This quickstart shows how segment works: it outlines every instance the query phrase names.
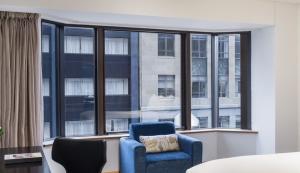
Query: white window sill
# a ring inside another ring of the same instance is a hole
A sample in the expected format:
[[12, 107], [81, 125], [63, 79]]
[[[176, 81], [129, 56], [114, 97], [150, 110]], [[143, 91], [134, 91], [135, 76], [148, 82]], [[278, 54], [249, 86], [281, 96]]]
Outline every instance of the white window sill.
[[[229, 129], [216, 128], [212, 129], [203, 129], [185, 130], [178, 130], [177, 133], [184, 134], [203, 133], [219, 132], [224, 133], [231, 133], [250, 134], [258, 134], [258, 131], [253, 130], [235, 129]], [[120, 134], [114, 134], [97, 136], [93, 136], [77, 137], [71, 137], [69, 138], [78, 139], [104, 139], [102, 140], [118, 139], [124, 137], [128, 137], [129, 135], [128, 133], [124, 134], [124, 133]], [[54, 140], [43, 141], [43, 146], [50, 146], [53, 144]]]

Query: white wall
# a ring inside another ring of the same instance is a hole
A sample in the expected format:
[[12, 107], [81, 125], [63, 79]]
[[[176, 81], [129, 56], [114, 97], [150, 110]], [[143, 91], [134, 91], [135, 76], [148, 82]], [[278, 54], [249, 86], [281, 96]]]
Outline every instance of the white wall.
[[220, 132], [217, 135], [218, 142], [217, 143], [217, 155], [216, 159], [232, 157], [238, 156], [249, 155], [253, 155], [257, 154], [257, 147], [256, 143], [257, 139], [257, 134], [232, 133]]
[[293, 4], [276, 3], [275, 10], [275, 55], [276, 63], [275, 61], [276, 69], [276, 85], [275, 83], [276, 91], [275, 97], [276, 103], [276, 152], [284, 152], [297, 151], [298, 133], [297, 100], [297, 91], [299, 90], [297, 87], [297, 69], [299, 65], [297, 63], [297, 42], [298, 44], [297, 35], [297, 7]]
[[274, 38], [274, 27], [266, 27], [268, 28], [259, 29], [252, 31], [252, 55], [251, 59], [252, 63], [252, 101], [252, 127], [259, 132], [257, 140], [257, 153], [263, 154], [275, 152], [275, 64], [274, 51], [275, 47]]

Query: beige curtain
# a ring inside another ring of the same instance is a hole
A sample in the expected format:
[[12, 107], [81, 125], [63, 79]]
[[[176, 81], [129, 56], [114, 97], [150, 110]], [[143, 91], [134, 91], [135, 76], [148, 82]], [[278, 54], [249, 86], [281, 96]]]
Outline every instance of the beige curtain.
[[17, 147], [41, 145], [42, 139], [42, 114], [41, 69], [41, 60], [39, 54], [39, 30], [38, 28], [39, 18], [38, 14], [17, 13], [0, 11], [0, 124], [5, 132], [1, 139], [0, 147]]

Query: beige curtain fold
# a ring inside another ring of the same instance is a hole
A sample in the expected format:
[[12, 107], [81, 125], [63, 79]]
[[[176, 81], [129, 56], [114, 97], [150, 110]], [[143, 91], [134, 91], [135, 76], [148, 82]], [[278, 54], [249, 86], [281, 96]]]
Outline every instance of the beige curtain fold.
[[41, 60], [39, 54], [39, 29], [38, 25], [39, 21], [39, 15], [26, 13], [2, 12], [0, 10], [0, 125], [4, 130], [4, 134], [0, 139], [0, 147], [15, 147], [34, 146], [41, 145], [42, 139], [42, 110], [41, 73]]

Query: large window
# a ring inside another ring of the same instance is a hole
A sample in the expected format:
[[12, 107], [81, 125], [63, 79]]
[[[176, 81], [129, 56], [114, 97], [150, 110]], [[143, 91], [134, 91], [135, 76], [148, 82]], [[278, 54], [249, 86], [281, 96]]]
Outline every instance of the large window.
[[219, 35], [217, 40], [218, 46], [218, 93], [219, 99], [218, 103], [219, 111], [219, 120], [218, 127], [225, 128], [240, 128], [240, 122], [239, 124], [241, 112], [240, 106], [241, 102], [240, 95], [241, 89], [240, 91], [241, 86], [240, 79], [240, 60], [241, 54], [240, 49], [241, 51], [240, 44], [240, 34], [228, 34], [226, 35]]
[[72, 27], [64, 27], [64, 52], [61, 58], [61, 66], [62, 70], [61, 77], [64, 82], [64, 95], [63, 99], [64, 103], [64, 110], [63, 114], [65, 121], [65, 136], [72, 136], [91, 135], [95, 134], [95, 70], [94, 39], [95, 36], [94, 29], [90, 28]]
[[192, 119], [191, 117], [192, 128], [210, 128], [212, 124], [212, 114], [211, 107], [212, 109], [211, 98], [211, 40], [211, 36], [207, 34], [192, 34], [191, 37], [191, 89], [192, 95], [191, 93], [192, 100], [191, 104], [192, 109], [191, 113]]
[[[180, 82], [181, 78], [180, 63], [180, 48], [181, 44], [180, 35], [176, 34], [164, 34], [141, 32], [119, 31], [105, 30], [105, 43], [106, 45], [104, 62], [105, 70], [105, 102], [106, 132], [120, 132], [128, 130], [130, 123], [137, 122], [168, 121], [175, 122], [176, 127], [181, 127], [180, 96]], [[179, 57], [170, 59], [158, 58], [157, 52], [151, 50], [158, 49], [160, 56], [174, 56], [175, 46], [178, 53]], [[123, 53], [113, 53], [107, 50], [116, 47], [121, 47]], [[119, 46], [124, 43], [127, 46]]]
[[43, 76], [44, 120], [44, 139], [49, 139], [58, 136], [76, 136], [99, 135], [120, 132], [127, 132], [131, 123], [142, 122], [153, 122], [168, 121], [173, 122], [177, 129], [227, 128], [251, 129], [250, 118], [251, 89], [250, 80], [250, 32], [245, 32], [232, 34], [204, 33], [181, 31], [163, 31], [94, 26], [96, 27], [69, 25], [42, 21], [41, 47], [43, 66]]

